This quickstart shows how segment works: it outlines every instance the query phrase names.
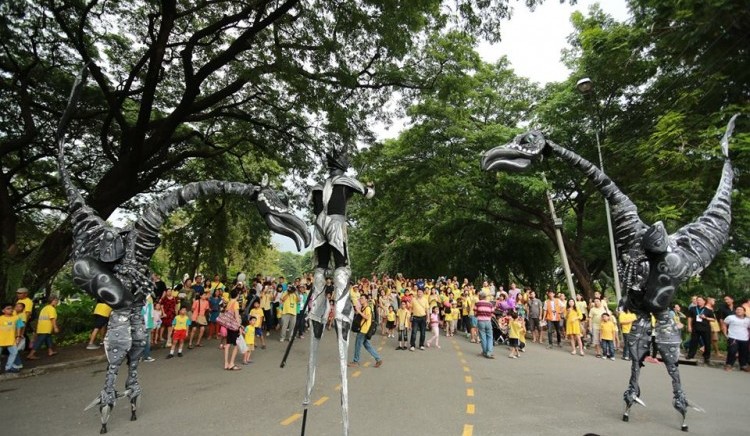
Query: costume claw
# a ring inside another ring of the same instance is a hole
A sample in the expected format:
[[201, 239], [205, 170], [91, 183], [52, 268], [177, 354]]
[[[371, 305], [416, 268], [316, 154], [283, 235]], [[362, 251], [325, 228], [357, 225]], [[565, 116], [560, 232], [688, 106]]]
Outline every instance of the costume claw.
[[633, 398], [634, 401], [644, 407], [648, 407], [646, 405], [639, 397], [635, 396]]
[[87, 411], [97, 405], [101, 404], [101, 397], [97, 397], [83, 410], [86, 411]]

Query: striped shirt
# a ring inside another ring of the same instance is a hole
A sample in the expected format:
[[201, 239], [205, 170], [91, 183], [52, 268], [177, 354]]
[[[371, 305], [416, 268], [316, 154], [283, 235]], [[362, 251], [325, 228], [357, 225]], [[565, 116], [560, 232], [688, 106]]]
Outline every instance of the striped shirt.
[[492, 303], [486, 300], [479, 300], [475, 305], [474, 311], [478, 321], [489, 321], [493, 313], [494, 308]]

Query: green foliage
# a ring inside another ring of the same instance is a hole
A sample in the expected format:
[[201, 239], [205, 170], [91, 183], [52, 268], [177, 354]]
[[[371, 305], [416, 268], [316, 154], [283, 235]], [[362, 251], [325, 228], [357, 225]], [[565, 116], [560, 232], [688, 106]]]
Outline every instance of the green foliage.
[[93, 312], [96, 302], [90, 296], [84, 295], [81, 300], [70, 304], [62, 303], [57, 306], [58, 324], [60, 331], [56, 339], [62, 343], [73, 341], [77, 341], [87, 333], [90, 333], [94, 326]]

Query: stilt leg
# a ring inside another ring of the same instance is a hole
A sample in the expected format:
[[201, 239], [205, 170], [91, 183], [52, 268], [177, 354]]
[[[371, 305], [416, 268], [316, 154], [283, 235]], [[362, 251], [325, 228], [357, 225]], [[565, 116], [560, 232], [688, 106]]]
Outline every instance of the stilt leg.
[[623, 395], [625, 406], [622, 418], [623, 421], [628, 422], [630, 409], [634, 403], [645, 405], [640, 398], [640, 394], [639, 379], [640, 371], [643, 366], [643, 361], [648, 354], [651, 334], [651, 329], [650, 316], [647, 314], [638, 314], [638, 318], [634, 323], [628, 338], [631, 363], [631, 375], [628, 388]]
[[338, 337], [338, 345], [340, 366], [341, 378], [341, 403], [342, 409], [343, 435], [348, 436], [349, 421], [348, 406], [348, 387], [347, 368], [348, 346], [348, 339], [350, 327], [350, 322], [336, 320], [336, 326]]
[[681, 430], [687, 432], [686, 415], [689, 404], [682, 389], [678, 366], [679, 356], [679, 349], [681, 337], [672, 317], [666, 311], [657, 315], [656, 338], [656, 343], [660, 354], [668, 372], [672, 380], [673, 396], [673, 406], [681, 416]]
[[142, 305], [136, 305], [131, 310], [130, 320], [132, 343], [128, 356], [128, 378], [126, 382], [126, 392], [130, 400], [131, 406], [131, 421], [137, 420], [136, 412], [140, 402], [141, 388], [138, 382], [138, 371], [137, 369], [145, 348], [147, 338], [145, 326], [143, 318], [141, 314]]

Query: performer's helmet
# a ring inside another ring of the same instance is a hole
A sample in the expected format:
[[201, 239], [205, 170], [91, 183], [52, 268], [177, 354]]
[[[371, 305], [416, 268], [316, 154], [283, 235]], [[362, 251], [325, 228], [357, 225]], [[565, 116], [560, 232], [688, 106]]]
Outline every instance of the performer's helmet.
[[330, 151], [326, 153], [326, 160], [327, 166], [329, 170], [339, 170], [345, 172], [349, 169], [349, 160], [347, 152], [344, 150], [336, 150], [335, 148]]

